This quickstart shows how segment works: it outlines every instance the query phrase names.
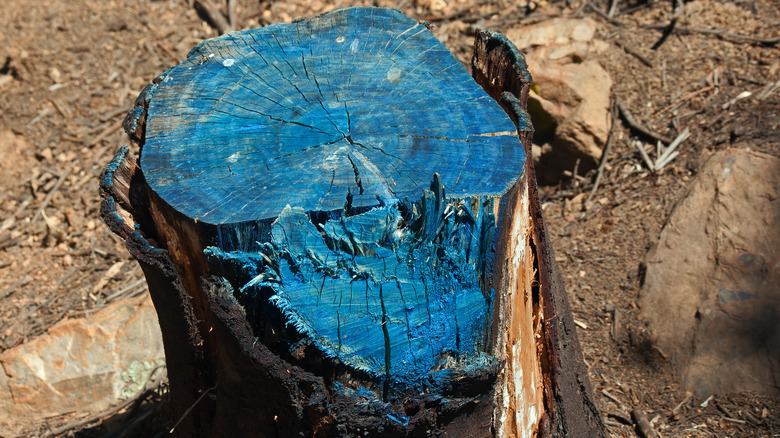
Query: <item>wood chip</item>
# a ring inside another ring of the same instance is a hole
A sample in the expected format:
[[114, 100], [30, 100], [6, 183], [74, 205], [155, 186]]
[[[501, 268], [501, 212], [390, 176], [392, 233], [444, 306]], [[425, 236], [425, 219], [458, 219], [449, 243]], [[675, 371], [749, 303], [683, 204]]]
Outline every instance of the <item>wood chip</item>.
[[92, 294], [96, 293], [105, 286], [108, 282], [110, 280], [118, 274], [122, 268], [126, 263], [125, 261], [120, 261], [113, 264], [104, 274], [92, 290]]

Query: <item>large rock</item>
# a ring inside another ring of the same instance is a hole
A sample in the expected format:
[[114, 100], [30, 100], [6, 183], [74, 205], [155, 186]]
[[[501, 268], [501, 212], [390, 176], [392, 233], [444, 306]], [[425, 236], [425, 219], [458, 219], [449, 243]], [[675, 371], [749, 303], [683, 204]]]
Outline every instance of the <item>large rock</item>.
[[596, 61], [588, 59], [593, 53], [604, 50], [606, 43], [595, 39], [596, 25], [592, 20], [556, 18], [533, 25], [514, 28], [507, 33], [508, 38], [525, 53], [534, 84], [529, 101], [529, 110], [536, 130], [535, 142], [550, 142], [553, 157], [548, 162], [570, 170], [573, 162], [579, 158], [585, 168], [594, 166], [599, 160], [609, 132], [610, 114], [610, 93], [612, 81], [608, 73]]
[[661, 234], [658, 244], [648, 254], [646, 260], [647, 272], [641, 296], [641, 313], [655, 336], [659, 347], [671, 357], [685, 386], [702, 396], [718, 393], [749, 391], [780, 395], [780, 238], [780, 159], [754, 152], [731, 149], [713, 155], [693, 183], [687, 196], [675, 209]]
[[0, 356], [0, 362], [4, 372], [0, 373], [0, 436], [16, 435], [25, 428], [47, 418], [74, 412], [81, 413], [100, 411], [121, 400], [134, 395], [143, 387], [155, 365], [164, 363], [164, 353], [157, 316], [149, 297], [145, 295], [113, 304], [89, 317], [62, 321], [51, 328], [46, 334], [30, 342], [5, 351]]
[[610, 89], [612, 84], [609, 74], [596, 61], [588, 60], [581, 63], [557, 65], [552, 63], [543, 63], [538, 66], [533, 74], [536, 81], [535, 92], [528, 99], [538, 101], [538, 107], [543, 113], [539, 115], [552, 121], [554, 125], [554, 133], [551, 141], [553, 148], [560, 148], [569, 154], [594, 164], [599, 161], [609, 132]]
[[517, 47], [525, 52], [527, 61], [531, 69], [539, 63], [554, 62], [565, 64], [581, 62], [589, 56], [594, 49], [594, 39], [596, 31], [596, 23], [589, 19], [553, 18], [533, 25], [517, 27], [508, 31], [506, 35]]

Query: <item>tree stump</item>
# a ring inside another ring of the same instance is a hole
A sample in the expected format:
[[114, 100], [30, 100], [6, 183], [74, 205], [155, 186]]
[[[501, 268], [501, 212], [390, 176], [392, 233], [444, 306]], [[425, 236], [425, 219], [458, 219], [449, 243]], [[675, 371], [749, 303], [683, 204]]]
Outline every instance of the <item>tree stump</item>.
[[595, 408], [566, 297], [541, 218], [531, 160], [527, 159], [532, 129], [524, 107], [530, 80], [523, 58], [501, 34], [478, 32], [473, 63], [474, 80], [425, 26], [393, 9], [350, 8], [287, 24], [228, 34], [197, 45], [184, 62], [161, 75], [141, 94], [124, 125], [141, 156], [122, 148], [102, 176], [103, 217], [142, 265], [159, 316], [169, 371], [172, 413], [179, 436], [556, 436], [603, 436], [603, 426]]

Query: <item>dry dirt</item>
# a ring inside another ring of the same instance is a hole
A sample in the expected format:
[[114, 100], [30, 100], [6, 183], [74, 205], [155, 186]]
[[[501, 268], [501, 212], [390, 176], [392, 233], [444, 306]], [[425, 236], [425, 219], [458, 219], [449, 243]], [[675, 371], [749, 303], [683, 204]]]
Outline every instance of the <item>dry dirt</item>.
[[[414, 17], [432, 22], [435, 32], [464, 63], [468, 62], [474, 26], [503, 31], [554, 16], [589, 16], [600, 23], [599, 37], [611, 45], [599, 59], [614, 78], [613, 94], [641, 121], [671, 138], [687, 126], [692, 132], [677, 158], [658, 175], [647, 171], [632, 143], [636, 136], [623, 122], [616, 126], [614, 148], [608, 157], [603, 179], [590, 204], [583, 202], [592, 188], [595, 171], [542, 189], [545, 217], [567, 285], [594, 391], [611, 435], [636, 436], [623, 417], [635, 408], [643, 411], [661, 436], [779, 436], [780, 414], [777, 400], [754, 394], [737, 394], [685, 401], [685, 392], [676, 382], [673, 365], [665, 353], [655, 347], [636, 315], [644, 255], [701, 164], [714, 152], [729, 147], [750, 148], [780, 157], [780, 90], [759, 98], [778, 81], [780, 9], [774, 0], [724, 2], [701, 0], [685, 3], [675, 31], [666, 36], [656, 25], [669, 25], [675, 2], [620, 1], [613, 19], [602, 16], [609, 3], [597, 0], [588, 5], [578, 0], [517, 2], [458, 0], [422, 0], [398, 2], [363, 2], [358, 5], [394, 6]], [[42, 334], [58, 320], [89, 313], [118, 298], [146, 291], [140, 269], [100, 220], [96, 179], [118, 146], [127, 142], [119, 124], [140, 90], [157, 75], [184, 58], [191, 46], [218, 33], [184, 0], [73, 0], [54, 2], [15, 0], [2, 4], [0, 18], [0, 158], [0, 351]], [[240, 28], [251, 28], [357, 4], [343, 1], [328, 5], [321, 1], [263, 2], [240, 0], [237, 7]], [[151, 436], [171, 426], [163, 396], [146, 400], [156, 410], [129, 429], [125, 423], [137, 420], [132, 412], [60, 433], [80, 436]], [[88, 414], [81, 413], [65, 418], [29, 418], [29, 435], [36, 436]], [[710, 29], [767, 40], [762, 42], [731, 35], [685, 31], [681, 28]]]

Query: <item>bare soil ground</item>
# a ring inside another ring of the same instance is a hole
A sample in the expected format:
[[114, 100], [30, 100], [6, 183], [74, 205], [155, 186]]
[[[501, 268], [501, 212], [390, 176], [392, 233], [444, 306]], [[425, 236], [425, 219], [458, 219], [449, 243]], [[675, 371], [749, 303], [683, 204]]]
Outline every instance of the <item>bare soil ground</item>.
[[[749, 148], [780, 157], [780, 92], [776, 89], [780, 68], [780, 6], [772, 0], [698, 0], [686, 3], [673, 31], [665, 33], [675, 10], [673, 2], [618, 1], [618, 13], [607, 19], [602, 13], [611, 6], [606, 1], [534, 1], [524, 2], [453, 0], [337, 2], [328, 4], [319, 0], [274, 2], [238, 1], [239, 28], [251, 28], [351, 5], [394, 6], [414, 17], [432, 22], [435, 32], [465, 64], [469, 61], [474, 26], [503, 31], [554, 16], [589, 16], [600, 23], [599, 37], [611, 45], [598, 59], [614, 78], [613, 94], [643, 123], [671, 138], [687, 126], [692, 134], [673, 163], [656, 174], [647, 171], [632, 143], [636, 136], [623, 122], [615, 127], [615, 144], [607, 159], [604, 176], [590, 204], [583, 202], [592, 188], [595, 172], [542, 189], [545, 217], [567, 285], [596, 398], [613, 436], [635, 436], [629, 411], [639, 408], [661, 436], [779, 436], [780, 420], [778, 400], [754, 394], [734, 394], [708, 399], [686, 398], [667, 355], [652, 344], [650, 335], [638, 320], [637, 300], [642, 280], [641, 262], [695, 173], [713, 152], [729, 147]], [[13, 0], [0, 7], [0, 136], [0, 212], [0, 351], [39, 336], [60, 319], [88, 314], [121, 297], [146, 292], [141, 270], [100, 220], [97, 176], [126, 138], [121, 129], [122, 117], [144, 86], [169, 67], [184, 59], [190, 47], [218, 33], [184, 0], [75, 0], [52, 2]], [[165, 415], [165, 395], [145, 400], [153, 414], [139, 419], [135, 411], [60, 431], [61, 436], [148, 436], [166, 433], [173, 421]], [[29, 418], [29, 436], [38, 436], [86, 415], [82, 413], [65, 418]], [[684, 29], [718, 29], [720, 33], [703, 33]]]

